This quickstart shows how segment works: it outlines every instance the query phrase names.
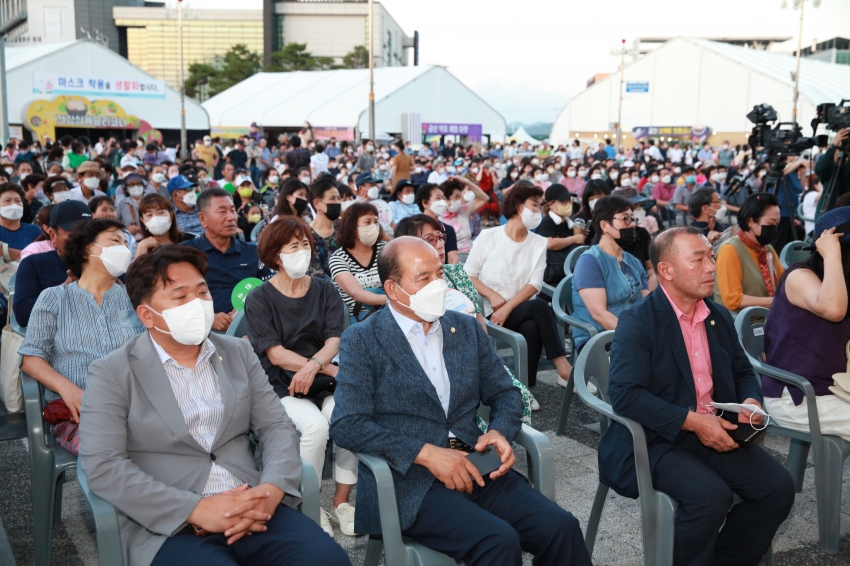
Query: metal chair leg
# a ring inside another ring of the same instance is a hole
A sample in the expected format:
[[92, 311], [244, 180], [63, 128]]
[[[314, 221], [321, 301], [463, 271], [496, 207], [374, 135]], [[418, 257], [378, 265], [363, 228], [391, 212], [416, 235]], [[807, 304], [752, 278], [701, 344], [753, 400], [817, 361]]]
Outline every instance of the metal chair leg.
[[592, 557], [594, 546], [602, 511], [608, 494], [609, 488], [600, 482], [598, 486], [586, 528], [585, 543], [588, 553]]

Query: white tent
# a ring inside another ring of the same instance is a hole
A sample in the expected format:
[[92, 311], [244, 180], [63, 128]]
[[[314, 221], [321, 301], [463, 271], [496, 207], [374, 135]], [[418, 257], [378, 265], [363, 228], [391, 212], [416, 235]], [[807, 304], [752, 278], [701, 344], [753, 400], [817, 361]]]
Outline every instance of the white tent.
[[516, 141], [519, 145], [527, 142], [532, 145], [537, 145], [541, 142], [527, 133], [523, 126], [520, 126], [508, 139], [508, 141]]
[[[271, 129], [300, 128], [306, 120], [315, 128], [351, 128], [366, 135], [369, 129], [368, 103], [369, 73], [367, 69], [352, 70], [306, 71], [282, 73], [258, 73], [203, 103], [213, 127], [239, 127], [255, 122], [262, 128]], [[383, 67], [375, 69], [375, 130], [396, 135], [425, 123], [480, 125], [485, 136], [500, 140], [505, 138], [506, 122], [500, 114], [441, 66], [419, 66], [415, 67]], [[410, 115], [418, 115], [418, 122], [410, 119]], [[418, 136], [414, 135], [410, 139], [418, 144]]]
[[[692, 129], [707, 128], [713, 145], [727, 138], [742, 144], [753, 125], [744, 117], [756, 104], [767, 103], [776, 109], [782, 121], [792, 121], [794, 56], [745, 48], [725, 43], [693, 38], [676, 38], [625, 67], [622, 111], [623, 133], [629, 136], [634, 128], [664, 128], [668, 135]], [[601, 140], [605, 134], [610, 134], [618, 116], [620, 73], [615, 72], [574, 97], [560, 113], [549, 136], [553, 143], [564, 143], [576, 138]], [[816, 105], [825, 102], [838, 102], [850, 94], [850, 66], [802, 58], [797, 122], [804, 126], [804, 135], [811, 135], [810, 123], [816, 112]]]
[[[113, 51], [97, 42], [83, 39], [74, 41], [44, 44], [22, 47], [5, 47], [5, 59], [7, 68], [8, 100], [9, 122], [13, 124], [21, 123], [28, 106], [35, 100], [53, 98], [49, 95], [37, 92], [35, 75], [46, 76], [58, 75], [78, 77], [85, 80], [92, 78], [113, 81], [158, 82], [164, 85], [164, 98], [147, 98], [139, 96], [123, 96], [112, 99], [109, 94], [102, 97], [113, 100], [129, 114], [134, 115], [158, 129], [180, 129], [180, 98], [179, 94]], [[185, 104], [187, 130], [209, 130], [209, 122], [206, 111], [196, 102], [188, 97]], [[99, 97], [86, 94], [87, 99], [95, 100]]]

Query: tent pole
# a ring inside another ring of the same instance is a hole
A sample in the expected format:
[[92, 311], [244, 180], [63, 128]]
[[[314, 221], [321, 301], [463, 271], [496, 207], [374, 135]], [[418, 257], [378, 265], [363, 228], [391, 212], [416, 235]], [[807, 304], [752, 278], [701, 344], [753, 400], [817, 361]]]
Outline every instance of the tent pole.
[[183, 33], [183, 7], [182, 0], [178, 0], [178, 18], [179, 40], [179, 71], [181, 115], [180, 148], [180, 154], [181, 161], [185, 162], [187, 154], [187, 138], [185, 108], [185, 93], [184, 70]]
[[369, 10], [369, 25], [368, 30], [369, 52], [369, 137], [374, 143], [375, 137], [375, 113], [374, 80], [374, 59], [373, 55], [374, 39], [374, 7], [373, 0], [369, 0], [368, 6]]

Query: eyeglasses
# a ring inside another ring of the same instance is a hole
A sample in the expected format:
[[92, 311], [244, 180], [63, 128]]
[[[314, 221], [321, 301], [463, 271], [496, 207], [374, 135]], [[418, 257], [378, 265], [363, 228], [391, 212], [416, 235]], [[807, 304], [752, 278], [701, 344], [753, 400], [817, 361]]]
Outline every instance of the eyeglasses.
[[446, 243], [446, 236], [442, 234], [429, 234], [421, 238], [428, 242], [428, 243], [434, 247], [436, 247], [438, 242]]
[[617, 217], [616, 215], [611, 218], [616, 219], [621, 221], [627, 226], [631, 224], [636, 223], [636, 219], [635, 217], [630, 215], [618, 216]]

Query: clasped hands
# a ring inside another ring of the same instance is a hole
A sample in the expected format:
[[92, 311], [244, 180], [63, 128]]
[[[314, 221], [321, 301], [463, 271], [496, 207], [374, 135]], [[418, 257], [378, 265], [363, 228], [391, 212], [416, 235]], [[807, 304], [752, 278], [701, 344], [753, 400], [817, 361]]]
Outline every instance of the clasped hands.
[[[738, 443], [732, 439], [730, 432], [738, 429], [737, 425], [713, 414], [699, 414], [695, 412], [689, 412], [682, 429], [695, 433], [702, 444], [719, 452], [727, 452], [739, 448]], [[753, 414], [743, 409], [738, 416], [738, 423], [751, 423], [755, 426], [760, 426], [764, 424], [764, 417], [759, 414]], [[761, 403], [755, 399], [749, 397], [741, 404], [753, 404], [763, 409]]]
[[[443, 483], [447, 488], [471, 494], [474, 486], [473, 481], [481, 487], [485, 485], [484, 480], [478, 470], [467, 458], [467, 453], [430, 444], [425, 444], [413, 462], [427, 468], [437, 480]], [[490, 479], [495, 479], [507, 473], [512, 467], [516, 460], [511, 445], [499, 431], [492, 430], [479, 437], [474, 449], [482, 452], [487, 446], [492, 445], [499, 455], [502, 463], [501, 467], [490, 474]]]
[[266, 524], [271, 518], [284, 496], [284, 492], [276, 486], [267, 483], [251, 488], [247, 484], [204, 498], [199, 502], [186, 521], [213, 533], [222, 533], [228, 538], [227, 542], [230, 546], [247, 534], [254, 532], [263, 532], [267, 529]]

